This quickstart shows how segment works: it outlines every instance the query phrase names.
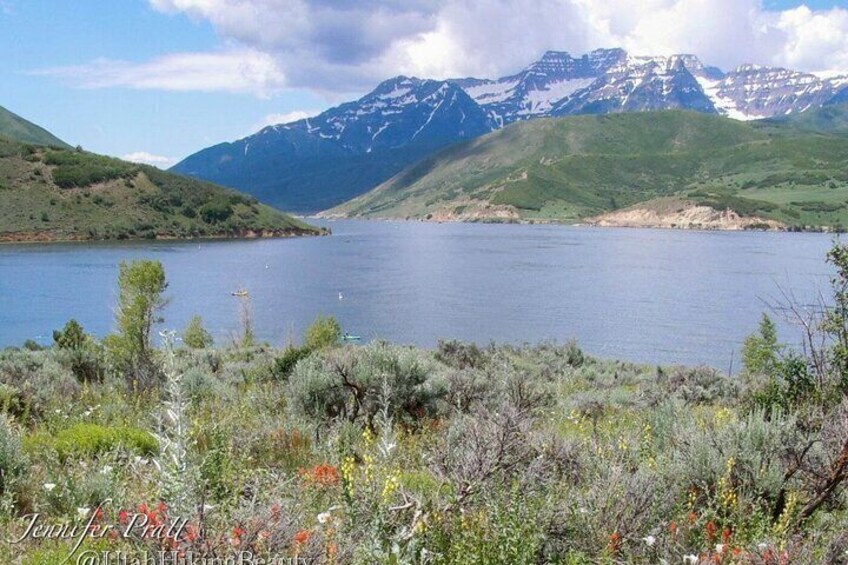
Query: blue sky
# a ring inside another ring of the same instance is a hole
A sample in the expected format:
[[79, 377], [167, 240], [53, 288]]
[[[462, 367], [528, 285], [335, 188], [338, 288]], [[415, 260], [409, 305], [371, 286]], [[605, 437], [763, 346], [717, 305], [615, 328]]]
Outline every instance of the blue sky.
[[122, 156], [141, 152], [163, 157], [162, 166], [212, 144], [243, 137], [267, 123], [305, 115], [365, 92], [378, 81], [400, 73], [424, 76], [501, 76], [524, 66], [548, 48], [581, 53], [597, 47], [621, 46], [639, 53], [692, 52], [724, 68], [744, 62], [782, 65], [808, 71], [848, 69], [848, 0], [807, 0], [805, 10], [791, 0], [650, 0], [644, 11], [628, 0], [593, 1], [590, 9], [577, 0], [541, 0], [533, 10], [518, 0], [481, 0], [472, 4], [448, 1], [255, 0], [0, 0], [0, 72], [0, 105], [47, 128], [66, 141], [100, 153]]

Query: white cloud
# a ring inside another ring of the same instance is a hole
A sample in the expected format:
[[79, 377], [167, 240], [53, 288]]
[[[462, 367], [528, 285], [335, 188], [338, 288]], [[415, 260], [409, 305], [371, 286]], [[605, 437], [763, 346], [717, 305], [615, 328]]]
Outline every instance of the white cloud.
[[271, 125], [286, 124], [312, 117], [317, 115], [322, 111], [318, 110], [297, 110], [286, 113], [272, 113], [265, 116], [260, 121], [255, 124], [251, 131], [251, 133]]
[[161, 156], [142, 151], [139, 151], [124, 155], [120, 158], [126, 161], [137, 163], [153, 165], [161, 169], [166, 169], [176, 164], [177, 159], [169, 157]]
[[578, 55], [599, 47], [623, 47], [636, 55], [694, 53], [706, 63], [728, 69], [743, 63], [779, 65], [806, 71], [848, 71], [848, 9], [814, 10], [803, 6], [783, 11], [765, 10], [762, 0], [639, 0], [457, 0], [147, 0], [155, 10], [211, 23], [227, 48], [221, 52], [176, 54], [139, 64], [116, 61], [96, 61], [87, 65], [46, 71], [88, 88], [115, 86], [184, 90], [248, 92], [265, 97], [285, 88], [306, 88], [336, 99], [347, 93], [368, 91], [378, 81], [399, 74], [444, 78], [455, 76], [497, 77], [518, 71], [550, 48]]
[[251, 93], [264, 98], [282, 89], [285, 81], [277, 63], [272, 55], [253, 49], [239, 48], [219, 52], [199, 53], [180, 53], [168, 55], [143, 63], [137, 63], [106, 59], [98, 59], [89, 64], [36, 70], [34, 74], [53, 76], [83, 88], [127, 87], [137, 89], [154, 89], [158, 90]]

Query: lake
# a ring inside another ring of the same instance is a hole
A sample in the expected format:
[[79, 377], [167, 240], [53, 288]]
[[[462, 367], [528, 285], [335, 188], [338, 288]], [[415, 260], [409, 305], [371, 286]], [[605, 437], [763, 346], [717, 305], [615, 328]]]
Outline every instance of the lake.
[[[832, 271], [824, 260], [833, 238], [823, 234], [724, 232], [598, 228], [543, 225], [434, 224], [411, 222], [319, 221], [334, 231], [330, 237], [247, 241], [0, 245], [0, 346], [19, 345], [28, 338], [48, 345], [52, 332], [73, 316], [98, 337], [112, 329], [119, 261], [153, 257], [163, 262], [169, 283], [163, 328], [182, 329], [193, 314], [200, 314], [219, 344], [230, 341], [239, 328], [239, 299], [230, 295], [242, 286], [250, 292], [256, 336], [277, 345], [296, 338], [318, 314], [337, 316], [344, 330], [364, 337], [432, 347], [440, 339], [453, 338], [485, 344], [491, 341], [516, 343], [574, 339], [590, 354], [651, 363], [707, 364], [727, 371], [733, 358], [738, 369], [741, 341], [756, 328], [761, 314], [789, 292], [802, 304], [813, 304], [821, 291], [826, 295]], [[796, 341], [797, 328], [780, 322], [781, 337]]]

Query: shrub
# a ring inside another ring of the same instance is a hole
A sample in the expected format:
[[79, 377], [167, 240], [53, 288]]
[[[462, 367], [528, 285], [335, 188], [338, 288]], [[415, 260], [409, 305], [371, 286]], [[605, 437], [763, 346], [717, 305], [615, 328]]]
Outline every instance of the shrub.
[[304, 347], [311, 351], [317, 351], [337, 344], [341, 336], [341, 328], [334, 316], [324, 317], [319, 315], [316, 319], [307, 329], [304, 335]]
[[275, 377], [283, 380], [288, 379], [298, 362], [303, 359], [309, 356], [311, 352], [310, 348], [304, 347], [287, 346], [283, 354], [275, 359], [273, 372]]
[[61, 431], [54, 437], [53, 446], [62, 460], [70, 456], [83, 457], [92, 457], [122, 447], [140, 455], [150, 456], [158, 453], [158, 441], [148, 432], [141, 429], [129, 427], [110, 427], [97, 424], [79, 423]]
[[205, 349], [213, 346], [214, 341], [210, 333], [203, 326], [202, 318], [196, 315], [192, 317], [182, 336], [183, 343], [188, 347], [192, 349]]
[[474, 344], [465, 344], [455, 340], [445, 341], [439, 339], [436, 352], [436, 358], [447, 365], [458, 369], [475, 368], [482, 366], [485, 360], [484, 356], [480, 349]]
[[42, 418], [51, 404], [57, 401], [66, 403], [71, 402], [77, 397], [80, 389], [79, 383], [69, 371], [59, 363], [50, 352], [34, 352], [7, 350], [0, 352], [0, 403], [5, 411], [23, 423], [31, 423]]
[[317, 423], [325, 424], [335, 420], [346, 420], [370, 425], [381, 407], [388, 407], [390, 416], [408, 423], [414, 423], [423, 417], [438, 414], [438, 402], [445, 396], [445, 390], [434, 377], [435, 367], [431, 361], [415, 350], [380, 343], [362, 347], [348, 347], [326, 351], [320, 355], [312, 355], [296, 365], [288, 384], [289, 395], [295, 412]]
[[71, 319], [62, 330], [53, 332], [53, 339], [58, 349], [57, 360], [71, 371], [80, 382], [92, 382], [102, 380], [106, 370], [104, 357], [102, 349], [92, 338], [85, 333], [82, 326], [75, 320]]

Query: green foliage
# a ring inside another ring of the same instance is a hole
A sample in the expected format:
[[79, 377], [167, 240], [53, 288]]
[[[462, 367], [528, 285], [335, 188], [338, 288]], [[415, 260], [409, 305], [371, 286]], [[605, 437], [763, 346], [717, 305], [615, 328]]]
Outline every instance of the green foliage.
[[290, 345], [283, 351], [282, 355], [276, 358], [274, 362], [274, 375], [278, 378], [284, 380], [288, 379], [298, 362], [303, 359], [309, 356], [312, 351], [306, 347], [298, 347]]
[[61, 349], [78, 349], [84, 346], [88, 338], [82, 327], [75, 319], [71, 319], [66, 324], [62, 331], [57, 330], [53, 332], [53, 340], [57, 347]]
[[751, 374], [768, 374], [774, 371], [778, 363], [778, 358], [781, 348], [778, 343], [776, 326], [767, 314], [763, 314], [759, 327], [758, 332], [747, 337], [744, 342], [742, 352], [742, 358], [745, 371]]
[[[203, 237], [242, 237], [248, 233], [315, 234], [321, 231], [261, 204], [254, 199], [213, 184], [159, 170], [155, 168], [70, 149], [54, 148], [23, 144], [2, 137], [0, 133], [0, 234], [14, 239], [22, 234], [35, 234], [49, 240], [88, 239], [152, 239], [162, 237], [186, 238]], [[205, 220], [197, 210], [210, 203]], [[3, 111], [0, 107], [0, 132], [2, 128]]]
[[325, 317], [319, 315], [311, 325], [306, 330], [304, 336], [304, 347], [311, 351], [317, 351], [337, 344], [342, 336], [341, 327], [337, 320], [333, 316]]
[[742, 123], [715, 116], [678, 111], [576, 116], [516, 123], [484, 137], [456, 144], [407, 168], [376, 189], [334, 209], [338, 212], [353, 215], [423, 219], [436, 212], [474, 213], [482, 219], [498, 219], [490, 205], [511, 207], [517, 219], [573, 221], [636, 205], [660, 212], [674, 213], [677, 208], [664, 209], [670, 200], [681, 206], [704, 205], [720, 210], [730, 209], [744, 217], [761, 217], [799, 226], [834, 226], [848, 222], [848, 208], [832, 187], [848, 184], [844, 156], [848, 151], [848, 137], [841, 131], [812, 132], [798, 129], [794, 123]]
[[155, 438], [148, 432], [142, 429], [120, 426], [113, 427], [96, 424], [80, 423], [60, 431], [54, 438], [52, 443], [60, 458], [77, 457], [90, 458], [120, 448], [125, 448], [138, 455], [149, 456], [156, 454], [159, 447]]
[[836, 268], [836, 274], [831, 281], [834, 303], [832, 307], [828, 309], [823, 324], [823, 329], [833, 343], [830, 354], [836, 375], [836, 384], [839, 393], [844, 394], [848, 393], [848, 245], [835, 243], [828, 254], [827, 261]]
[[[143, 381], [151, 379], [149, 372], [152, 362], [150, 340], [153, 326], [162, 321], [158, 314], [164, 307], [166, 302], [162, 295], [167, 287], [164, 270], [160, 262], [151, 260], [138, 260], [131, 263], [121, 262], [119, 269], [118, 285], [119, 289], [118, 306], [116, 311], [117, 333], [106, 342], [114, 359], [128, 372], [130, 380]], [[148, 381], [140, 384], [150, 384]]]
[[191, 319], [184, 332], [182, 338], [184, 344], [191, 349], [203, 349], [212, 347], [214, 341], [211, 334], [204, 328], [201, 316], [195, 315]]
[[233, 211], [231, 204], [229, 202], [221, 200], [214, 200], [205, 204], [200, 208], [199, 213], [205, 222], [211, 224], [217, 224], [226, 221], [232, 215]]
[[139, 166], [118, 159], [75, 151], [66, 151], [48, 150], [45, 155], [44, 160], [45, 164], [54, 166], [52, 175], [54, 183], [61, 188], [86, 187], [99, 183], [121, 178], [131, 178], [139, 172]]
[[326, 424], [338, 420], [371, 424], [381, 407], [387, 409], [392, 417], [409, 424], [419, 423], [421, 418], [437, 414], [440, 400], [447, 392], [436, 378], [435, 368], [430, 360], [412, 349], [379, 344], [366, 348], [350, 347], [328, 350], [323, 356], [311, 356], [297, 363], [288, 383], [288, 389], [294, 411], [317, 424]]

